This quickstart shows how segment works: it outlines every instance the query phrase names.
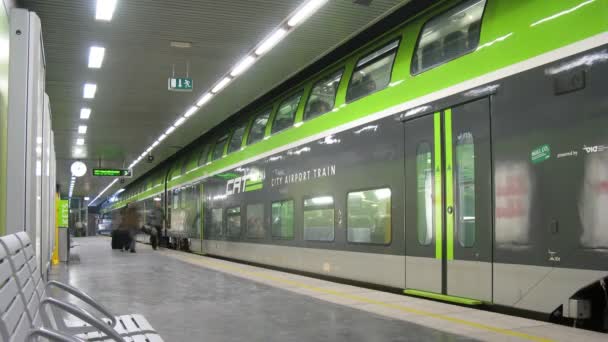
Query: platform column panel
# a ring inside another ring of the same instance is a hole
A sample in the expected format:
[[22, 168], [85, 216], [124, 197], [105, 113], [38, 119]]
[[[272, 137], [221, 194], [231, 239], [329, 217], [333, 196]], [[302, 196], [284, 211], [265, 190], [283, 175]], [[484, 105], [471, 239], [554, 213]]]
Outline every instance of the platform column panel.
[[10, 78], [9, 93], [10, 97], [7, 125], [7, 159], [6, 178], [12, 180], [8, 183], [4, 202], [6, 213], [10, 213], [6, 218], [7, 233], [13, 233], [26, 230], [35, 243], [38, 257], [40, 257], [41, 206], [37, 199], [38, 194], [41, 194], [42, 160], [38, 160], [39, 167], [37, 173], [37, 155], [36, 148], [43, 144], [42, 127], [44, 112], [44, 81], [45, 68], [41, 35], [41, 24], [37, 15], [24, 9], [12, 9], [10, 17], [10, 48], [11, 60], [9, 74]]
[[[6, 197], [6, 188], [7, 180], [6, 176], [7, 156], [7, 134], [8, 98], [9, 59], [8, 50], [4, 58], [0, 59], [0, 197], [3, 201]], [[0, 40], [5, 41], [9, 41], [9, 10], [6, 5], [0, 9]], [[6, 206], [0, 206], [0, 236], [5, 235], [6, 217]]]

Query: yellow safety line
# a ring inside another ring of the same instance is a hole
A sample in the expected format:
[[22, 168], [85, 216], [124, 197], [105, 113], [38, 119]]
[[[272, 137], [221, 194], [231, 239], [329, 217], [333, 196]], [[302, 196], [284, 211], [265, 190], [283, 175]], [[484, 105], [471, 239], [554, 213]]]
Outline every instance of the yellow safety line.
[[[506, 329], [500, 328], [440, 314], [432, 313], [427, 311], [411, 308], [401, 305], [388, 303], [360, 296], [322, 288], [310, 285], [296, 281], [272, 276], [265, 272], [255, 271], [249, 271], [240, 267], [232, 266], [221, 263], [205, 260], [204, 259], [184, 258], [188, 261], [192, 260], [196, 263], [229, 271], [233, 271], [242, 274], [254, 276], [262, 279], [269, 280], [279, 283], [292, 285], [320, 293], [329, 294], [340, 297], [355, 300], [364, 303], [377, 305], [422, 316], [431, 317], [476, 328], [483, 330], [516, 337], [527, 340], [541, 342], [551, 342], [554, 340]], [[184, 259], [182, 256], [168, 254], [169, 256]]]

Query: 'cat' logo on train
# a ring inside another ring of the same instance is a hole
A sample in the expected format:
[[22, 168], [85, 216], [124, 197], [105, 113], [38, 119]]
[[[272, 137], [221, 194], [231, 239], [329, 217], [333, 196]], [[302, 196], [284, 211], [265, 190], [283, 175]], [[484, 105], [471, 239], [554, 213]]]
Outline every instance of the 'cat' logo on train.
[[229, 180], [226, 185], [226, 195], [230, 195], [238, 193], [244, 192], [245, 190], [246, 185], [248, 176], [246, 175]]

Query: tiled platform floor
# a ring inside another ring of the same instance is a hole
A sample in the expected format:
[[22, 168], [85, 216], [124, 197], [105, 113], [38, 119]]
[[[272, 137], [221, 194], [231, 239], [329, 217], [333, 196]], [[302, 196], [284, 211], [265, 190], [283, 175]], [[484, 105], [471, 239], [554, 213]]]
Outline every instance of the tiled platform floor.
[[69, 282], [91, 294], [117, 313], [143, 313], [166, 341], [445, 341], [486, 340], [493, 341], [606, 341], [606, 335], [536, 321], [362, 288], [170, 250], [152, 251], [148, 245], [138, 245], [138, 253], [134, 254], [110, 250], [110, 239], [102, 237], [76, 239], [73, 253], [79, 253], [80, 262], [54, 268], [51, 278]]

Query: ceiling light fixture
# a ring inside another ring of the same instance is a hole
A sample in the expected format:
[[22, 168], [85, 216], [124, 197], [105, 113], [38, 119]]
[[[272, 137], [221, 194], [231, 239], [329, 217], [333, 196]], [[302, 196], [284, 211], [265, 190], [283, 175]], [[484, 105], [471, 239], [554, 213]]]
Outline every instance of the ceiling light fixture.
[[83, 119], [89, 119], [89, 118], [91, 114], [91, 109], [89, 108], [81, 108], [80, 113], [80, 118]]
[[88, 206], [92, 206], [94, 202], [98, 199], [110, 188], [118, 181], [118, 178], [116, 178], [105, 188], [90, 202]]
[[83, 138], [79, 138], [76, 140], [76, 144], [80, 146], [84, 145], [85, 142]]
[[112, 19], [114, 11], [116, 6], [117, 0], [97, 0], [96, 9], [96, 20], [110, 21]]
[[209, 93], [205, 93], [204, 95], [200, 97], [196, 104], [196, 106], [201, 107], [209, 101], [213, 96], [213, 94]]
[[186, 118], [190, 117], [191, 116], [195, 113], [196, 113], [199, 108], [195, 106], [192, 106], [185, 112], [183, 116]]
[[73, 157], [76, 158], [81, 158], [85, 157], [85, 154], [83, 148], [79, 147], [75, 147], [73, 151]]
[[179, 48], [190, 48], [192, 47], [192, 43], [190, 42], [170, 41], [170, 47]]
[[215, 94], [216, 94], [225, 87], [226, 87], [231, 80], [231, 78], [227, 76], [226, 76], [213, 88], [211, 92]]
[[173, 127], [177, 127], [184, 123], [186, 119], [186, 118], [182, 116], [178, 119], [176, 121], [173, 125]]
[[287, 23], [290, 27], [294, 27], [305, 20], [309, 17], [327, 2], [329, 0], [310, 0], [295, 13]]
[[287, 30], [283, 29], [284, 28], [280, 28], [277, 30], [270, 36], [255, 50], [255, 54], [259, 56], [262, 55], [267, 52], [271, 49], [287, 35]]
[[241, 74], [254, 64], [256, 60], [255, 57], [250, 55], [246, 57], [237, 64], [234, 68], [230, 74], [233, 78]]
[[89, 55], [88, 66], [90, 68], [97, 68], [95, 69], [101, 68], [103, 61], [105, 53], [105, 48], [101, 47], [93, 46], [90, 49]]
[[95, 96], [97, 88], [97, 85], [95, 84], [87, 83], [84, 85], [83, 92], [83, 97], [86, 99], [93, 99]]
[[163, 141], [167, 136], [168, 135], [163, 133], [158, 139], [159, 142]]
[[86, 196], [84, 197], [84, 201], [89, 201], [90, 199], [90, 197]]
[[166, 130], [165, 134], [168, 135], [172, 133], [176, 128], [175, 126], [171, 126]]
[[81, 134], [86, 134], [87, 132], [87, 126], [85, 125], [79, 125], [78, 128], [78, 133]]

